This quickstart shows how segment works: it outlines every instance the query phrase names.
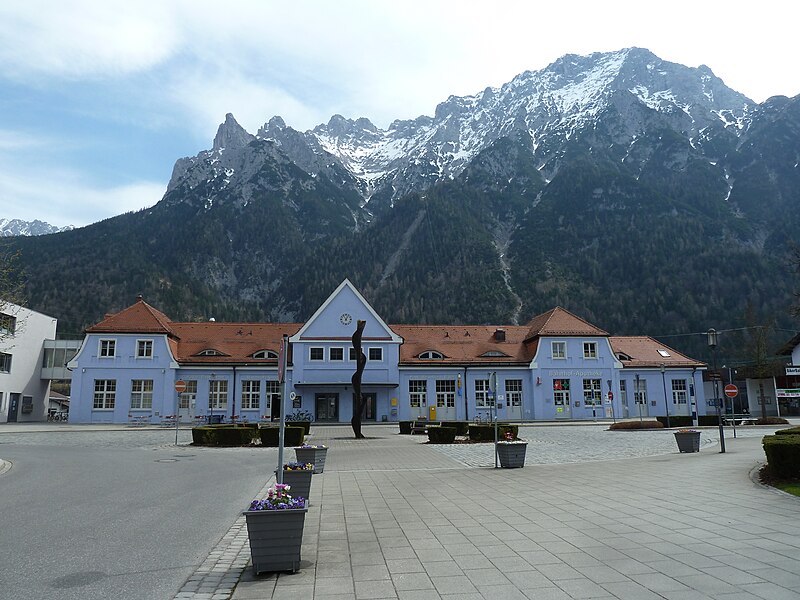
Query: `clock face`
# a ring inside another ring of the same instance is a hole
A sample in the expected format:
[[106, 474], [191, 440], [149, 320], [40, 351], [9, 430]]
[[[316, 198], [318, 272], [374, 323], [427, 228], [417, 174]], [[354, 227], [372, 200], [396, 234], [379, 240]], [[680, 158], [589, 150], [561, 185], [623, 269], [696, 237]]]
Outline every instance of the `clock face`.
[[350, 314], [347, 313], [343, 313], [340, 317], [340, 322], [344, 325], [348, 325], [352, 322], [352, 318]]

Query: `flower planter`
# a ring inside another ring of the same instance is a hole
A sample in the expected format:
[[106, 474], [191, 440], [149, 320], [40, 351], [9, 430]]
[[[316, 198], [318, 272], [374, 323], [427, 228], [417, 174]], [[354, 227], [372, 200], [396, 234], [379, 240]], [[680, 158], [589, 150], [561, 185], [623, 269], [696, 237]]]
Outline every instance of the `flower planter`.
[[501, 442], [497, 443], [497, 452], [501, 468], [520, 468], [524, 467], [527, 446], [527, 442], [521, 442], [517, 441], [511, 442]]
[[701, 433], [698, 431], [693, 431], [689, 432], [674, 432], [674, 434], [680, 453], [689, 452], [699, 452], [700, 446], [700, 439]]
[[288, 470], [284, 469], [282, 472], [283, 476], [283, 483], [290, 486], [290, 493], [293, 498], [304, 498], [308, 500], [310, 495], [310, 491], [313, 469], [303, 470]]
[[307, 510], [307, 502], [306, 507], [301, 509], [268, 510], [244, 511], [249, 539], [253, 569], [255, 575], [264, 572], [287, 571], [295, 572], [299, 570], [304, 522]]
[[327, 447], [321, 446], [323, 447], [295, 447], [296, 461], [303, 463], [310, 463], [314, 464], [314, 473], [323, 473], [326, 460]]

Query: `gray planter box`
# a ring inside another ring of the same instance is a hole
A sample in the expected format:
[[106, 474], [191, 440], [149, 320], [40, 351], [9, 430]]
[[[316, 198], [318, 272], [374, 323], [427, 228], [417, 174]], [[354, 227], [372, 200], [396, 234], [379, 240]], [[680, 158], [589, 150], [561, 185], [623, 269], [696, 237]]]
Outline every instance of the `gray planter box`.
[[296, 447], [295, 450], [297, 462], [315, 464], [314, 473], [323, 473], [326, 460], [326, 456], [328, 448], [304, 448]]
[[290, 486], [289, 494], [294, 498], [303, 498], [308, 501], [310, 494], [310, 490], [313, 470], [283, 470], [283, 483]]
[[301, 549], [305, 515], [308, 511], [307, 507], [302, 509], [280, 510], [245, 511], [246, 522], [251, 552], [251, 558], [254, 575], [265, 572], [288, 571], [295, 572], [299, 570], [301, 555]]
[[699, 452], [700, 446], [700, 440], [701, 432], [673, 432], [680, 452]]
[[524, 467], [527, 443], [507, 443], [499, 442], [497, 445], [497, 452], [501, 468], [520, 468]]

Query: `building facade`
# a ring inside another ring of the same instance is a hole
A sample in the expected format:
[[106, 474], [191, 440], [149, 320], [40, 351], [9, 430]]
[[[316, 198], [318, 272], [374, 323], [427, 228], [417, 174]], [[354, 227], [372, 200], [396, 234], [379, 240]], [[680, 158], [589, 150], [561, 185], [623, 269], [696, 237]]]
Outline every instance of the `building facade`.
[[[70, 422], [158, 422], [178, 415], [183, 422], [223, 419], [269, 420], [279, 415], [283, 389], [278, 380], [282, 337], [288, 338], [285, 404], [287, 415], [299, 410], [319, 422], [350, 422], [354, 400], [351, 379], [357, 365], [351, 341], [358, 320], [366, 321], [361, 344], [367, 359], [361, 390], [367, 398], [363, 421], [389, 422], [424, 417], [437, 420], [489, 420], [495, 411], [498, 419], [517, 421], [649, 417], [670, 414], [706, 414], [700, 374], [707, 365], [683, 355], [646, 336], [615, 337], [559, 307], [537, 316], [523, 327], [387, 325], [350, 282], [345, 279], [306, 323], [176, 323], [140, 298], [135, 304], [87, 329], [82, 347], [69, 366], [73, 371]], [[186, 382], [186, 391], [178, 395], [174, 390], [177, 379]]]
[[44, 341], [56, 337], [57, 319], [8, 302], [2, 302], [0, 308], [0, 422], [42, 421], [46, 419], [49, 402], [50, 380], [42, 378], [41, 367], [44, 357]]

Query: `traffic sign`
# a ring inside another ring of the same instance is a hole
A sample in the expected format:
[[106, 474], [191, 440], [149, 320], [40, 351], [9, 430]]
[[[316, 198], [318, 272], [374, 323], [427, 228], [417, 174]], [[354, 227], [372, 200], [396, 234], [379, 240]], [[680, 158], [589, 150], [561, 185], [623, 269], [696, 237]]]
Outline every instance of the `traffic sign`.
[[186, 382], [182, 380], [177, 380], [175, 383], [175, 391], [180, 394], [185, 392], [186, 390]]
[[733, 384], [727, 384], [724, 388], [724, 392], [727, 397], [731, 398], [735, 398], [738, 394], [738, 387]]

